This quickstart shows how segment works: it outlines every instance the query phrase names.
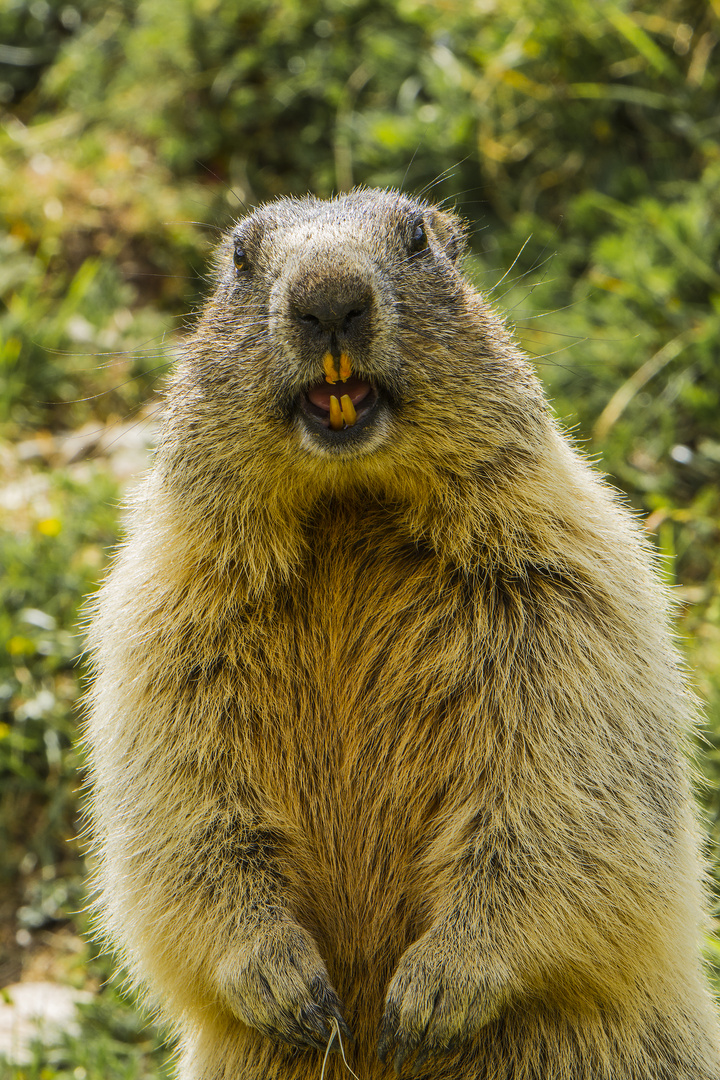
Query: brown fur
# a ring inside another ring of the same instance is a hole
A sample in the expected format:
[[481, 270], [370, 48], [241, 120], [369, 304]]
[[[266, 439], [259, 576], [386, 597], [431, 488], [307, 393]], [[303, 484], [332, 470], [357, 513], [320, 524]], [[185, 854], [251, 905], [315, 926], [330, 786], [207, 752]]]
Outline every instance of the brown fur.
[[[136, 979], [180, 1034], [182, 1080], [317, 1080], [334, 1016], [354, 1032], [348, 1059], [362, 1080], [383, 1077], [412, 1054], [420, 1077], [499, 1080], [718, 1080], [718, 1025], [697, 957], [704, 916], [693, 819], [680, 744], [694, 712], [667, 629], [667, 603], [636, 523], [558, 431], [533, 373], [497, 316], [456, 270], [463, 232], [456, 217], [396, 193], [361, 191], [330, 201], [280, 199], [243, 220], [219, 248], [216, 290], [186, 347], [168, 396], [166, 427], [155, 467], [134, 503], [126, 543], [100, 596], [92, 631], [97, 671], [88, 724], [101, 924]], [[322, 379], [322, 353], [298, 313], [324, 296], [351, 298], [361, 291], [370, 311], [351, 349], [354, 371], [384, 391], [384, 406], [357, 442], [330, 444], [309, 434], [294, 409], [297, 393]], [[326, 1077], [339, 1080], [344, 1066], [332, 1055]]]

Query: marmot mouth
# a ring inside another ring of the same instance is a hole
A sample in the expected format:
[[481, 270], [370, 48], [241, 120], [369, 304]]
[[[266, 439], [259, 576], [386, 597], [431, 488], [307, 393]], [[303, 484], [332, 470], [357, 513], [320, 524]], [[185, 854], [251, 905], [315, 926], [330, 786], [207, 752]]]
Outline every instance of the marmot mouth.
[[319, 382], [309, 387], [299, 398], [299, 406], [304, 419], [310, 428], [328, 437], [336, 439], [346, 437], [357, 428], [362, 428], [375, 411], [378, 404], [378, 393], [371, 384], [355, 376], [351, 375], [338, 383]]
[[301, 397], [301, 404], [307, 413], [320, 421], [327, 428], [338, 431], [346, 427], [353, 427], [372, 406], [376, 395], [371, 385], [355, 376], [351, 376], [339, 384], [330, 385], [325, 381], [311, 386]]

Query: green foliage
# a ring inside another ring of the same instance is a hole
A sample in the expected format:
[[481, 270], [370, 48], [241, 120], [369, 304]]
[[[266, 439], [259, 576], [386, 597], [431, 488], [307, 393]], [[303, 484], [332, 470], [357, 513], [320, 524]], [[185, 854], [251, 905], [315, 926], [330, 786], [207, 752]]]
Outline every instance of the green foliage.
[[[700, 755], [713, 840], [720, 850], [720, 330], [720, 128], [718, 117], [720, 6], [700, 0], [606, 0], [281, 0], [10, 0], [0, 13], [0, 102], [8, 105], [0, 135], [0, 397], [3, 529], [0, 535], [0, 828], [0, 874], [16, 890], [16, 927], [31, 936], [69, 921], [80, 904], [80, 862], [74, 841], [79, 762], [73, 743], [78, 685], [78, 601], [100, 578], [104, 550], [115, 542], [118, 484], [104, 449], [95, 463], [57, 452], [80, 426], [108, 429], [140, 412], [168, 365], [166, 338], [178, 334], [200, 299], [208, 250], [217, 229], [255, 201], [310, 189], [323, 196], [356, 183], [402, 186], [453, 203], [471, 220], [473, 249], [468, 269], [512, 319], [524, 347], [534, 356], [559, 416], [643, 516], [678, 594], [681, 636], [708, 710], [708, 743]], [[156, 1037], [136, 1028], [126, 1005], [110, 992], [83, 1025], [83, 1038], [43, 1052], [15, 1075], [35, 1080], [163, 1077]]]
[[42, 74], [53, 62], [64, 41], [82, 25], [83, 13], [89, 14], [90, 5], [82, 0], [73, 6], [61, 0], [45, 0], [39, 3], [32, 0], [6, 0], [0, 12], [0, 103], [19, 103], [36, 85]]
[[[117, 485], [106, 472], [88, 466], [79, 478], [61, 470], [46, 474], [19, 470], [4, 492], [10, 505], [7, 525], [0, 533], [0, 550], [4, 572], [0, 582], [0, 776], [2, 780], [0, 820], [6, 840], [0, 849], [0, 873], [7, 881], [28, 854], [39, 866], [72, 865], [78, 853], [67, 845], [74, 839], [78, 759], [74, 744], [76, 719], [73, 711], [78, 694], [76, 664], [82, 645], [77, 626], [78, 603], [96, 585], [105, 550], [116, 540]], [[66, 915], [78, 899], [77, 895], [54, 905]], [[55, 902], [41, 896], [36, 907], [46, 912]]]
[[150, 139], [160, 159], [181, 176], [196, 173], [198, 159], [262, 197], [312, 187], [322, 193], [353, 182], [397, 183], [410, 165], [408, 182], [414, 189], [467, 156], [457, 175], [476, 188], [502, 219], [522, 208], [554, 213], [564, 210], [569, 196], [591, 186], [625, 200], [651, 191], [658, 180], [696, 176], [699, 157], [717, 133], [715, 99], [718, 72], [709, 62], [717, 19], [704, 2], [664, 3], [650, 15], [628, 3], [595, 4], [565, 0], [510, 0], [502, 5], [454, 0], [435, 5], [413, 0], [261, 0], [240, 4], [235, 0], [183, 0], [169, 9], [166, 0], [141, 0], [128, 20], [127, 5], [115, 1], [70, 42], [43, 85], [44, 108], [64, 102], [94, 123], [133, 131], [139, 141]]

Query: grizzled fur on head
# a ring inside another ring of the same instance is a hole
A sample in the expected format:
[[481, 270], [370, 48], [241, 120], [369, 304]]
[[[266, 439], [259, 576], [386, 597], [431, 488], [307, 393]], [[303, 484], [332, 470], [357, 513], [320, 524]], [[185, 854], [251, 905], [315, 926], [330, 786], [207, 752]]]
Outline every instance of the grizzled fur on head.
[[[429, 335], [429, 323], [438, 318], [448, 326], [463, 312], [463, 283], [455, 266], [464, 247], [464, 227], [457, 217], [406, 197], [385, 192], [358, 191], [329, 202], [310, 198], [299, 200], [284, 199], [260, 208], [237, 226], [219, 248], [218, 289], [224, 303], [255, 309], [268, 319], [268, 373], [274, 382], [276, 406], [282, 418], [288, 420], [299, 386], [309, 385], [319, 378], [317, 349], [312, 349], [296, 318], [319, 297], [331, 295], [339, 301], [358, 297], [368, 306], [367, 318], [360, 337], [353, 342], [353, 366], [357, 374], [387, 386], [398, 409], [413, 392], [412, 366], [403, 360], [400, 344], [407, 334], [424, 337], [428, 345], [426, 378], [432, 378], [431, 346], [442, 344], [442, 334]], [[424, 229], [424, 248], [414, 250], [414, 233]], [[243, 253], [241, 272], [234, 269], [232, 254], [240, 249]]]
[[[163, 457], [169, 476], [177, 475], [203, 523], [219, 492], [236, 528], [251, 518], [254, 535], [267, 515], [288, 519], [288, 513], [342, 489], [381, 491], [406, 507], [414, 534], [439, 543], [454, 558], [465, 560], [472, 542], [466, 509], [456, 518], [458, 499], [474, 488], [476, 505], [472, 532], [482, 531], [482, 517], [493, 514], [494, 490], [531, 465], [543, 441], [547, 410], [538, 382], [498, 317], [461, 274], [459, 263], [465, 244], [465, 225], [456, 215], [395, 192], [360, 190], [330, 200], [284, 198], [258, 208], [229, 232], [217, 250], [214, 293], [187, 345], [169, 396], [171, 404]], [[323, 379], [322, 349], [308, 332], [302, 314], [328, 292], [339, 306], [356, 297], [364, 309], [352, 341], [353, 373], [378, 389], [379, 401], [373, 421], [356, 439], [329, 446], [305, 429], [297, 397]], [[284, 552], [272, 541], [262, 562], [267, 572], [287, 573], [297, 556], [289, 529]], [[207, 483], [207, 442], [213, 442], [212, 469], [224, 479], [217, 489]]]
[[[155, 466], [133, 502], [126, 541], [95, 604], [91, 635], [95, 674], [87, 721], [99, 923], [139, 985], [179, 1035], [181, 1080], [318, 1080], [331, 1033], [354, 1034], [350, 1064], [361, 1080], [385, 1080], [411, 1060], [418, 1080], [719, 1080], [718, 1020], [701, 969], [698, 944], [707, 918], [682, 739], [695, 713], [668, 625], [669, 602], [638, 524], [555, 425], [534, 374], [500, 319], [459, 272], [464, 228], [455, 216], [395, 192], [357, 191], [329, 201], [283, 199], [259, 208], [230, 231], [218, 249], [215, 289], [188, 341], [167, 394], [166, 422]], [[347, 1080], [341, 1061], [329, 1057], [326, 1080]]]

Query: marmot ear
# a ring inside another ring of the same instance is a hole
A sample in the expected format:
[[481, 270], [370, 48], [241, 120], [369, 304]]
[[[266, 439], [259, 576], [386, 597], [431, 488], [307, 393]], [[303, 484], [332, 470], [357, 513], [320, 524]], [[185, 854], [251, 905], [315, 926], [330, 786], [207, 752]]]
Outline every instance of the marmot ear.
[[464, 252], [467, 244], [466, 236], [467, 230], [467, 223], [454, 213], [434, 209], [430, 220], [433, 232], [443, 247], [447, 256], [452, 263], [457, 263]]

